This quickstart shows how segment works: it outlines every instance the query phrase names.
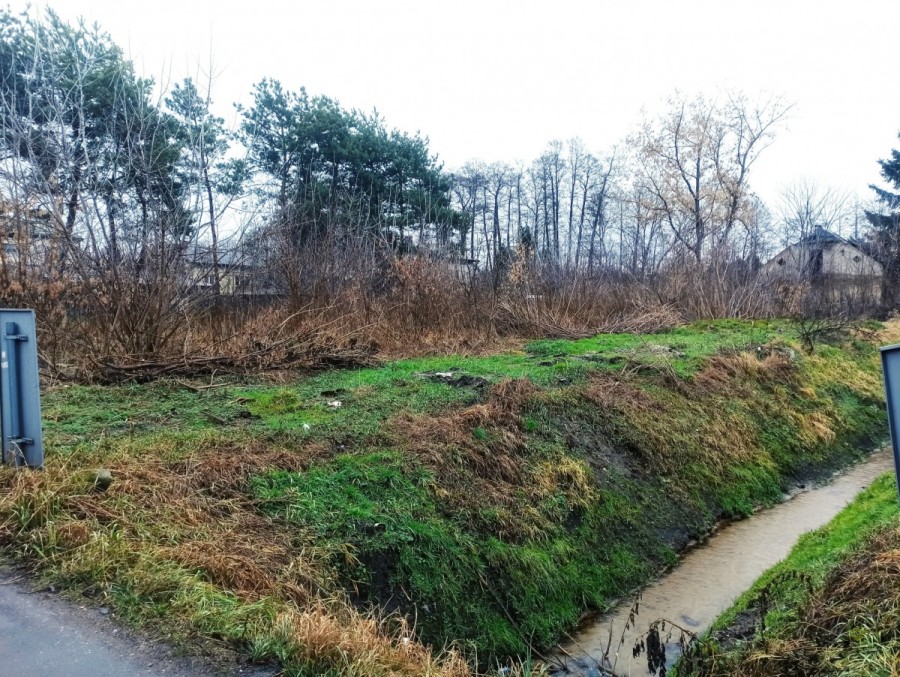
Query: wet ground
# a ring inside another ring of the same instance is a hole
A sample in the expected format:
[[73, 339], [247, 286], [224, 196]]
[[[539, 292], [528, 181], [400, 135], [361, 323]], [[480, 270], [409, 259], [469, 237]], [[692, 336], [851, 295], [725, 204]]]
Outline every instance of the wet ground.
[[[638, 614], [632, 627], [624, 629], [633, 610], [633, 599], [625, 600], [611, 612], [577, 634], [571, 642], [564, 644], [557, 659], [567, 667], [550, 674], [591, 676], [606, 674], [603, 669], [613, 669], [617, 675], [645, 677], [648, 673], [645, 657], [632, 658], [632, 648], [655, 619], [664, 618], [696, 633], [702, 632], [769, 568], [787, 556], [801, 535], [827, 523], [859, 493], [883, 473], [893, 469], [892, 455], [887, 450], [874, 453], [864, 462], [835, 477], [827, 484], [798, 494], [790, 500], [721, 529], [704, 544], [687, 553], [677, 567], [643, 591]], [[679, 653], [678, 640], [680, 633], [676, 628], [666, 646], [667, 663], [673, 663]], [[601, 659], [611, 639], [613, 647], [606, 663]]]

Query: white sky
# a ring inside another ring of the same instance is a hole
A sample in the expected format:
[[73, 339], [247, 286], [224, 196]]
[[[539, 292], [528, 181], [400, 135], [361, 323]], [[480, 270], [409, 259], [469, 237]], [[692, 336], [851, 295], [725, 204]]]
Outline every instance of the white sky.
[[[233, 101], [248, 101], [252, 84], [266, 75], [280, 80], [287, 87], [335, 97], [346, 107], [380, 110], [389, 125], [425, 134], [448, 168], [470, 159], [531, 161], [551, 139], [580, 136], [593, 151], [606, 151], [636, 127], [642, 107], [654, 112], [676, 88], [688, 93], [740, 90], [752, 98], [776, 92], [795, 104], [789, 123], [756, 165], [750, 182], [773, 207], [781, 186], [802, 177], [868, 197], [867, 185], [879, 178], [876, 162], [900, 144], [900, 75], [897, 58], [900, 0], [616, 0], [575, 1], [425, 0], [58, 0], [34, 5], [54, 7], [64, 18], [98, 21], [137, 63], [139, 71], [170, 83], [213, 63], [217, 78], [213, 92], [218, 113], [233, 121]], [[27, 3], [13, 1], [13, 9], [23, 9]]]

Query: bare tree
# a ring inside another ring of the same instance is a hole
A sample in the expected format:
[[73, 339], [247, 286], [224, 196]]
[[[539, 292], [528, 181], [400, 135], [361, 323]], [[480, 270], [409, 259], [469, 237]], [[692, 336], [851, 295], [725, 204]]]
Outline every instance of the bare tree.
[[537, 169], [540, 179], [544, 234], [544, 252], [554, 263], [559, 263], [561, 251], [560, 242], [560, 225], [561, 195], [565, 162], [563, 155], [563, 144], [559, 141], [554, 141], [549, 144], [547, 149], [536, 161]]
[[585, 201], [582, 205], [582, 213], [579, 231], [578, 246], [576, 250], [576, 268], [580, 262], [582, 225], [586, 215], [590, 217], [590, 234], [587, 255], [589, 274], [593, 273], [595, 263], [603, 265], [606, 246], [606, 229], [608, 221], [608, 208], [612, 174], [616, 165], [614, 153], [606, 162], [605, 167], [599, 160], [593, 159], [590, 165], [592, 171], [590, 176], [586, 178], [583, 188]]
[[509, 191], [512, 171], [507, 164], [495, 162], [487, 166], [486, 171], [485, 191], [489, 194], [492, 228], [492, 234], [491, 241], [488, 246], [491, 253], [491, 265], [498, 270], [501, 266], [501, 258], [504, 247], [500, 216], [503, 191]]
[[811, 235], [816, 226], [829, 230], [841, 230], [844, 223], [852, 219], [852, 206], [847, 193], [827, 186], [823, 186], [808, 178], [796, 181], [784, 187], [780, 194], [779, 214], [781, 225], [781, 238], [784, 246], [796, 241], [802, 241]]
[[[568, 204], [568, 214], [566, 240], [566, 265], [572, 264], [573, 258], [573, 244], [580, 238], [580, 234], [576, 236], [576, 190], [585, 180], [590, 181], [589, 177], [581, 176], [586, 173], [590, 174], [590, 166], [592, 159], [582, 140], [574, 137], [567, 142], [567, 165], [569, 185]], [[582, 199], [581, 206], [579, 224], [583, 224], [584, 204], [586, 200]], [[582, 185], [582, 196], [587, 192]]]
[[670, 111], [657, 120], [647, 121], [641, 131], [632, 141], [637, 151], [644, 185], [654, 200], [656, 209], [667, 224], [675, 240], [699, 266], [706, 257], [717, 257], [751, 202], [748, 179], [752, 166], [773, 138], [774, 131], [789, 109], [776, 98], [751, 107], [744, 98], [732, 96], [723, 104], [700, 98], [690, 100], [675, 98], [670, 103]]
[[459, 209], [466, 216], [467, 226], [467, 232], [462, 233], [463, 241], [468, 234], [469, 256], [474, 259], [478, 258], [478, 252], [476, 246], [476, 231], [475, 227], [476, 215], [480, 209], [479, 197], [487, 180], [483, 163], [473, 161], [467, 163], [462, 169], [452, 175], [452, 189]]

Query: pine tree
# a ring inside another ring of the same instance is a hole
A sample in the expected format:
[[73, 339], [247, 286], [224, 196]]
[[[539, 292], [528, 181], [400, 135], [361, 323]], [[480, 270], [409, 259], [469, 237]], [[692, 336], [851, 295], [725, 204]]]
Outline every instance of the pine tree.
[[[893, 283], [900, 279], [900, 192], [895, 192], [870, 184], [881, 207], [879, 211], [866, 211], [866, 217], [873, 226], [876, 243], [881, 256], [888, 282]], [[895, 191], [900, 191], [900, 150], [892, 149], [891, 158], [879, 161], [882, 179]], [[894, 288], [895, 284], [889, 284], [888, 289]]]

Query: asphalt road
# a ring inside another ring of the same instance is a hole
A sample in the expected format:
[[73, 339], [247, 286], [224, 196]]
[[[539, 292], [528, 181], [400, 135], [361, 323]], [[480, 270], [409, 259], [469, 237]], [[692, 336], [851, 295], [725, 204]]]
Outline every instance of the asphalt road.
[[215, 665], [201, 658], [178, 656], [164, 643], [143, 637], [121, 626], [109, 609], [83, 607], [72, 603], [48, 591], [35, 591], [21, 574], [9, 569], [0, 569], [0, 677], [136, 677], [165, 676], [170, 677], [238, 675], [257, 677], [276, 675], [277, 669], [249, 666]]

